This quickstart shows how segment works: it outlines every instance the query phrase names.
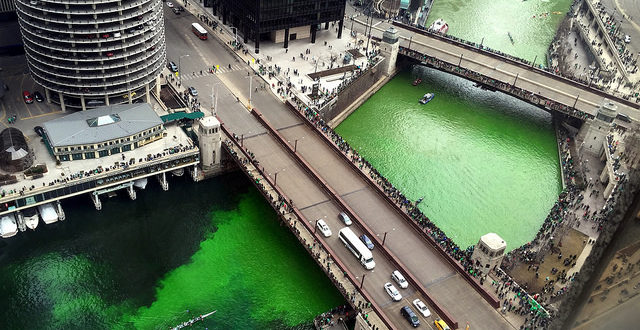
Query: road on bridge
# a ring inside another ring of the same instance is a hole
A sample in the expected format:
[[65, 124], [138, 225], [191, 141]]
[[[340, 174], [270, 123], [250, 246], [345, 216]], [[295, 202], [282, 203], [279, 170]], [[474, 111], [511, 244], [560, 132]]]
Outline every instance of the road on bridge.
[[[237, 62], [235, 56], [215, 37], [203, 42], [190, 32], [190, 24], [197, 20], [191, 15], [175, 15], [166, 9], [166, 34], [168, 59], [177, 62], [182, 55], [181, 68], [184, 85], [197, 87], [204, 110], [211, 109], [212, 99], [209, 95], [212, 88], [217, 90], [218, 97], [216, 113], [234, 133], [244, 136], [244, 144], [255, 154], [272, 178], [278, 173], [277, 184], [292, 200], [308, 220], [325, 219], [335, 234], [325, 241], [354, 274], [366, 274], [364, 287], [398, 327], [409, 327], [408, 323], [400, 316], [399, 309], [417, 297], [427, 302], [413, 287], [401, 290], [404, 297], [401, 303], [393, 303], [382, 287], [384, 283], [390, 281], [390, 274], [395, 268], [376, 248], [373, 252], [377, 267], [371, 271], [366, 271], [345, 248], [337, 237], [337, 232], [342, 226], [337, 217], [341, 209], [328, 195], [275, 140], [235, 98], [248, 99], [249, 79], [253, 79], [253, 88], [264, 81], [253, 75], [246, 63]], [[342, 159], [276, 97], [269, 90], [252, 91], [253, 104], [257, 106], [267, 119], [293, 145], [297, 139], [297, 149], [302, 156], [376, 234], [382, 236], [387, 231], [386, 247], [399, 259], [427, 290], [462, 326], [469, 322], [472, 328], [508, 329], [513, 327], [473, 289], [450, 264], [439, 255], [415, 230]], [[226, 69], [215, 75], [207, 73], [207, 68], [217, 64]], [[355, 225], [351, 227], [358, 236], [362, 233], [362, 229]], [[433, 325], [433, 316], [428, 320], [421, 319], [422, 323]]]

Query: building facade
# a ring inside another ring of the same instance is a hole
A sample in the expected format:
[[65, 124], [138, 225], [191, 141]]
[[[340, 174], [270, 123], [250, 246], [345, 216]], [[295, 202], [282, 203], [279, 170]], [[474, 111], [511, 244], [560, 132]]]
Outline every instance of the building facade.
[[314, 44], [317, 30], [321, 28], [323, 23], [326, 30], [329, 26], [329, 22], [338, 22], [338, 38], [341, 38], [346, 1], [336, 0], [212, 0], [213, 15], [220, 15], [224, 24], [230, 24], [238, 29], [238, 33], [243, 35], [245, 44], [251, 39], [255, 42], [256, 53], [259, 53], [260, 40], [271, 40], [275, 42], [283, 42], [286, 49], [290, 40], [309, 38]]
[[147, 102], [140, 104], [107, 106], [83, 112], [77, 112], [67, 116], [49, 121], [44, 124], [44, 139], [51, 154], [59, 161], [67, 161], [100, 158], [132, 150], [161, 139], [164, 131], [163, 122]]
[[28, 65], [33, 79], [44, 88], [47, 101], [60, 104], [62, 108], [84, 109], [105, 105], [131, 103], [138, 99], [149, 102], [149, 91], [154, 88], [166, 58], [162, 0], [95, 0], [79, 1], [57, 0], [15, 0]]

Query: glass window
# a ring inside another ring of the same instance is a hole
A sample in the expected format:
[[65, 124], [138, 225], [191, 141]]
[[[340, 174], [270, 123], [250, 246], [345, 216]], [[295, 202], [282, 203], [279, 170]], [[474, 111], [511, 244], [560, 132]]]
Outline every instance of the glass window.
[[115, 154], [120, 153], [120, 148], [116, 147], [111, 149], [111, 153], [112, 155]]
[[99, 153], [99, 157], [104, 157], [109, 155], [109, 154], [108, 150], [100, 150]]
[[82, 153], [74, 153], [72, 156], [73, 160], [82, 160], [83, 158], [83, 157]]
[[95, 153], [93, 152], [88, 152], [86, 153], [85, 154], [85, 159], [91, 159], [95, 158]]

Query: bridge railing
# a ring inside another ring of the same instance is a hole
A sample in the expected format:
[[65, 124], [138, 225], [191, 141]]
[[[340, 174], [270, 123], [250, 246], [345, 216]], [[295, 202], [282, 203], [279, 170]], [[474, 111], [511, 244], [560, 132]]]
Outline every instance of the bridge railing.
[[454, 329], [458, 328], [458, 323], [447, 310], [430, 295], [422, 284], [397, 257], [395, 257], [366, 224], [344, 201], [332, 187], [312, 168], [308, 162], [299, 155], [296, 149], [289, 144], [286, 140], [263, 116], [255, 107], [251, 112], [262, 124], [294, 158], [314, 180], [320, 184], [321, 186], [329, 195], [363, 230], [378, 246], [380, 251], [395, 267], [403, 272], [407, 279], [425, 298], [428, 302], [438, 313], [443, 320]]
[[[222, 122], [221, 128], [228, 140], [222, 144], [238, 164], [252, 180], [254, 184], [265, 198], [279, 214], [289, 228], [298, 238], [319, 265], [327, 274], [349, 303], [356, 310], [363, 310], [368, 305], [373, 309], [382, 324], [390, 329], [396, 328], [377, 303], [372, 298], [367, 291], [360, 287], [355, 276], [341, 260], [335, 257], [335, 253], [316, 233], [299, 209], [290, 203], [287, 196], [260, 167], [250, 154]], [[325, 267], [320, 260], [319, 253], [313, 250], [316, 242], [335, 263], [341, 274], [332, 274], [330, 264]], [[296, 226], [297, 222], [302, 223], [308, 234], [313, 240], [314, 245], [310, 245], [302, 235]], [[340, 275], [352, 286], [351, 291], [341, 283], [339, 279]], [[287, 212], [292, 213], [298, 221], [291, 217], [285, 217]], [[360, 299], [355, 299], [355, 294], [359, 294], [363, 303], [360, 305]], [[274, 199], [270, 192], [275, 192], [278, 198]], [[268, 187], [260, 183], [259, 181], [267, 181]], [[261, 177], [255, 177], [251, 172], [256, 172]], [[367, 321], [375, 321], [375, 318], [369, 317]], [[284, 200], [283, 205], [277, 204]]]
[[510, 57], [505, 54], [493, 52], [478, 47], [475, 43], [469, 44], [469, 41], [460, 40], [456, 40], [446, 36], [413, 26], [402, 23], [403, 22], [393, 21], [393, 25], [445, 42], [461, 47], [465, 49], [498, 59], [513, 65], [530, 70], [563, 83], [571, 85], [593, 93], [604, 98], [606, 98], [636, 109], [640, 109], [640, 105], [631, 101], [625, 99], [608, 93], [591, 85], [588, 85], [583, 82], [560, 75], [554, 73], [537, 67], [528, 61], [519, 58], [515, 59]]

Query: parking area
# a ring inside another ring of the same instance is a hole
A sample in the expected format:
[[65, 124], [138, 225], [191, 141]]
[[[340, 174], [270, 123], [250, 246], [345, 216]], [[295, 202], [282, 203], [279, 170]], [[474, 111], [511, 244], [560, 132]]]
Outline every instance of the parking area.
[[[2, 71], [0, 71], [0, 77], [9, 89], [5, 92], [5, 96], [0, 102], [0, 128], [15, 127], [23, 131], [23, 132], [28, 139], [37, 136], [32, 127], [37, 126], [46, 121], [60, 117], [65, 115], [59, 106], [54, 104], [49, 104], [44, 100], [40, 102], [33, 97], [33, 92], [38, 91], [44, 99], [44, 89], [37, 84], [31, 77], [29, 73], [24, 55], [23, 56], [2, 57]], [[24, 101], [23, 91], [28, 91], [32, 97], [32, 103], [28, 104]]]

